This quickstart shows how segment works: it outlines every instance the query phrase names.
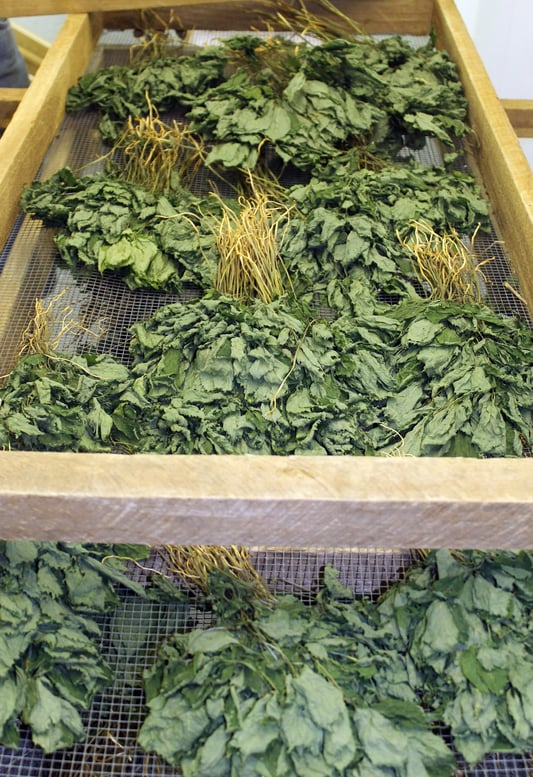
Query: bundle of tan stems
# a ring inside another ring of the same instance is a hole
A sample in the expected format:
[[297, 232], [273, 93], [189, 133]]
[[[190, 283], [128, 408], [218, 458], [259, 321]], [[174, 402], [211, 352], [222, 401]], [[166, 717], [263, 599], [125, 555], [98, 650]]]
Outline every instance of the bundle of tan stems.
[[103, 321], [101, 331], [90, 331], [81, 320], [76, 319], [71, 305], [62, 302], [66, 292], [65, 288], [46, 303], [40, 298], [36, 299], [34, 305], [34, 314], [22, 335], [18, 357], [33, 354], [39, 354], [54, 358], [58, 351], [62, 340], [67, 336], [71, 334], [87, 333], [96, 338], [101, 337], [103, 333]]
[[369, 42], [373, 41], [371, 37], [366, 35], [359, 24], [340, 10], [336, 5], [328, 0], [318, 0], [317, 4], [325, 13], [320, 16], [309, 11], [304, 1], [299, 0], [298, 5], [294, 5], [286, 0], [275, 3], [276, 11], [264, 14], [264, 18], [270, 26], [293, 32], [297, 31], [304, 35], [311, 35], [324, 41], [340, 38], [346, 38], [352, 36], [363, 37]]
[[421, 284], [429, 289], [429, 298], [433, 300], [444, 300], [465, 303], [482, 301], [485, 278], [482, 267], [491, 261], [493, 257], [480, 260], [475, 251], [475, 242], [479, 227], [475, 231], [468, 246], [460, 235], [453, 229], [443, 234], [437, 233], [431, 225], [422, 221], [410, 221], [409, 226], [409, 237], [404, 237], [398, 234], [398, 239], [412, 257], [415, 271]]
[[139, 42], [130, 47], [130, 63], [135, 64], [153, 61], [169, 56], [172, 46], [170, 37], [173, 28], [183, 28], [183, 25], [175, 13], [175, 9], [170, 9], [169, 18], [165, 19], [154, 9], [142, 9], [139, 37]]
[[192, 133], [186, 124], [174, 120], [170, 125], [161, 120], [147, 94], [148, 115], [140, 117], [129, 117], [121, 134], [109, 156], [113, 157], [118, 150], [123, 155], [119, 173], [124, 179], [144, 187], [155, 193], [169, 191], [173, 189], [177, 183], [189, 188], [203, 165], [206, 154], [203, 141]]
[[215, 218], [215, 237], [219, 258], [214, 286], [218, 291], [243, 301], [255, 298], [267, 303], [283, 295], [290, 280], [281, 255], [281, 250], [291, 208], [273, 197], [270, 191], [265, 190], [257, 179], [249, 172], [248, 180], [251, 196], [239, 196], [237, 210], [220, 198], [221, 215]]
[[165, 545], [161, 552], [169, 572], [177, 574], [191, 587], [200, 589], [203, 593], [208, 594], [210, 590], [210, 576], [215, 571], [222, 572], [242, 583], [247, 584], [255, 597], [264, 601], [272, 601], [273, 597], [262, 578], [252, 564], [249, 551], [241, 546], [189, 545]]

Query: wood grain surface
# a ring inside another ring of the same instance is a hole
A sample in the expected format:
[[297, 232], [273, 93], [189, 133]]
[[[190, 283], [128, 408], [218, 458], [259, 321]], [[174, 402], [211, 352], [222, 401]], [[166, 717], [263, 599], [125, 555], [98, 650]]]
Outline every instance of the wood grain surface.
[[297, 547], [500, 547], [533, 547], [533, 460], [511, 459], [490, 460], [339, 457], [180, 456], [2, 452], [0, 456], [0, 537], [100, 541], [123, 541], [148, 543], [278, 545]]
[[457, 65], [469, 106], [469, 123], [473, 131], [471, 140], [472, 152], [472, 166], [479, 171], [480, 180], [491, 202], [494, 221], [505, 251], [518, 278], [522, 294], [528, 305], [529, 310], [533, 311], [533, 183], [533, 173], [506, 113], [496, 93], [479, 55], [469, 35], [453, 0], [435, 0], [433, 23], [437, 36], [438, 44], [447, 50]]
[[1, 139], [0, 154], [0, 190], [2, 194], [2, 207], [0, 211], [0, 245], [4, 245], [19, 209], [19, 199], [23, 186], [33, 180], [42, 160], [43, 156], [65, 113], [65, 101], [67, 90], [85, 70], [91, 56], [98, 33], [98, 25], [86, 15], [70, 15], [46, 55], [32, 82], [21, 99], [20, 104]]
[[0, 88], [0, 127], [6, 127], [20, 103], [26, 91], [26, 88]]
[[[131, 20], [140, 19], [139, 15], [127, 13], [155, 8], [163, 19], [168, 9], [173, 9], [175, 16], [179, 17], [185, 29], [193, 27], [203, 29], [246, 29], [245, 19], [255, 25], [259, 23], [265, 10], [278, 8], [280, 4], [266, 0], [238, 0], [231, 2], [224, 0], [203, 0], [199, 3], [187, 0], [81, 0], [2, 0], [2, 16], [24, 16], [69, 13], [104, 12], [108, 14], [107, 26], [131, 26]], [[345, 13], [356, 20], [369, 32], [408, 32], [414, 34], [428, 34], [433, 0], [343, 0], [336, 0], [336, 5]], [[319, 3], [310, 0], [306, 5], [310, 11], [321, 8]], [[292, 5], [299, 6], [294, 0]]]
[[502, 105], [516, 133], [519, 137], [528, 138], [533, 137], [533, 100], [519, 99], [502, 99]]

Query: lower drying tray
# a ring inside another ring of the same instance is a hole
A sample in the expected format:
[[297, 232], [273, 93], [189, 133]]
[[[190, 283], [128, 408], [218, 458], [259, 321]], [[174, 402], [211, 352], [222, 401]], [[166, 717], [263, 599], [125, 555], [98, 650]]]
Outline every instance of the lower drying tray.
[[[114, 685], [97, 697], [85, 717], [87, 739], [79, 745], [47, 755], [33, 745], [28, 732], [21, 729], [21, 747], [15, 750], [0, 748], [0, 777], [177, 777], [180, 772], [154, 756], [144, 753], [136, 744], [137, 734], [146, 714], [140, 678], [145, 668], [151, 665], [161, 642], [172, 634], [211, 624], [211, 614], [191, 604], [153, 602], [126, 595], [121, 608], [101, 621], [102, 633], [101, 650], [116, 676]], [[342, 550], [260, 549], [251, 551], [251, 562], [275, 594], [290, 594], [303, 597], [313, 590], [325, 564], [338, 569], [340, 582], [353, 590], [357, 595], [375, 599], [403, 575], [414, 561], [414, 553], [409, 551], [366, 550]], [[525, 754], [490, 754], [478, 765], [471, 769], [460, 761], [454, 777], [531, 777], [533, 773], [533, 756]], [[164, 572], [164, 561], [155, 553], [145, 565], [149, 568]], [[139, 582], [146, 582], [146, 574], [137, 567], [132, 567], [131, 576]], [[451, 736], [443, 729], [438, 732], [451, 747]], [[195, 615], [191, 620], [191, 605]]]

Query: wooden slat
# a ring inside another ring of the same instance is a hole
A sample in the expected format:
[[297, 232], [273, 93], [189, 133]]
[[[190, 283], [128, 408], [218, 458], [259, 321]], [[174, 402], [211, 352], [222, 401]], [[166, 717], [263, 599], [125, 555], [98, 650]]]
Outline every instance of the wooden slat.
[[65, 112], [65, 101], [67, 90], [85, 70], [90, 59], [98, 32], [95, 22], [85, 15], [74, 15], [67, 18], [54, 43], [45, 57], [39, 70], [26, 92], [1, 141], [0, 168], [0, 188], [3, 206], [0, 210], [0, 245], [4, 245], [17, 213], [20, 194], [24, 185], [33, 180], [41, 162], [44, 153], [54, 135]]
[[452, 0], [435, 0], [434, 24], [439, 45], [446, 49], [457, 64], [469, 105], [469, 122], [474, 131], [475, 153], [475, 162], [492, 205], [496, 225], [530, 311], [533, 311], [533, 187], [533, 174], [507, 115], [498, 98], [478, 53]]
[[[66, 91], [86, 69], [99, 33], [96, 22], [85, 15], [68, 16], [53, 46], [46, 55], [35, 77], [25, 93], [0, 142], [0, 190], [2, 194], [2, 207], [0, 211], [0, 245], [4, 245], [19, 210], [20, 195], [24, 186], [33, 180], [41, 164], [43, 155], [51, 141], [64, 114]], [[35, 291], [35, 296], [39, 296], [45, 283], [49, 268], [43, 266], [33, 267], [31, 254], [27, 250], [21, 251], [14, 246], [0, 276], [0, 340], [2, 344], [2, 363], [0, 367], [0, 379], [13, 367], [19, 348], [21, 335], [32, 314], [34, 302], [30, 289]], [[26, 280], [31, 274], [31, 284]]]
[[502, 99], [502, 105], [507, 114], [512, 126], [518, 137], [527, 138], [533, 137], [533, 100], [519, 99], [515, 100], [509, 99]]
[[0, 88], [0, 127], [4, 127], [7, 126], [15, 111], [18, 107], [24, 95], [26, 90], [22, 88]]
[[[259, 18], [257, 11], [265, 11], [267, 3], [257, 0], [243, 0], [232, 3], [225, 0], [203, 0], [199, 3], [187, 0], [118, 0], [2, 0], [2, 14], [7, 17], [41, 14], [100, 12], [110, 12], [107, 24], [114, 26], [131, 26], [131, 21], [140, 18], [127, 13], [115, 15], [114, 12], [142, 10], [155, 7], [162, 16], [164, 8], [172, 8], [182, 21], [184, 28], [219, 29], [242, 29], [246, 20], [257, 25]], [[432, 0], [347, 0], [336, 0], [336, 4], [344, 12], [358, 21], [369, 32], [409, 32], [413, 34], [427, 34], [430, 23]], [[310, 0], [308, 7], [312, 10], [319, 5]], [[272, 2], [271, 7], [275, 8], [278, 3]]]
[[324, 457], [199, 456], [166, 456], [0, 452], [0, 537], [112, 542], [125, 541], [148, 543], [278, 545], [297, 547], [533, 547], [533, 460], [492, 460]]

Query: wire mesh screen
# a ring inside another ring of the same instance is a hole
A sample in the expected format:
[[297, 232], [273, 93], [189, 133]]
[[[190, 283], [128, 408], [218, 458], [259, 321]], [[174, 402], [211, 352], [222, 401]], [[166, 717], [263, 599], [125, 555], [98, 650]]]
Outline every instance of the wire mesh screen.
[[[157, 757], [142, 751], [136, 744], [137, 735], [146, 713], [142, 683], [143, 671], [152, 664], [159, 646], [170, 635], [209, 625], [212, 621], [212, 615], [192, 598], [186, 603], [162, 603], [144, 600], [127, 594], [122, 598], [120, 608], [102, 621], [101, 651], [115, 674], [115, 683], [95, 700], [85, 719], [87, 734], [85, 742], [47, 756], [32, 744], [28, 732], [22, 730], [21, 747], [16, 750], [0, 749], [1, 777], [176, 777], [181, 773]], [[309, 602], [317, 591], [324, 564], [338, 570], [340, 582], [358, 595], [375, 600], [394, 582], [402, 578], [413, 562], [413, 553], [406, 551], [355, 549], [315, 549], [259, 548], [250, 550], [251, 561], [271, 590], [278, 595], [290, 594]], [[527, 755], [507, 754], [490, 754], [477, 767], [470, 768], [460, 761], [455, 777], [530, 777], [533, 764]], [[166, 569], [162, 556], [154, 552], [146, 564], [147, 568], [162, 571]], [[142, 583], [147, 580], [147, 572], [132, 566], [131, 577]], [[451, 736], [442, 728], [437, 731], [451, 747]], [[176, 586], [184, 584], [176, 577]]]

